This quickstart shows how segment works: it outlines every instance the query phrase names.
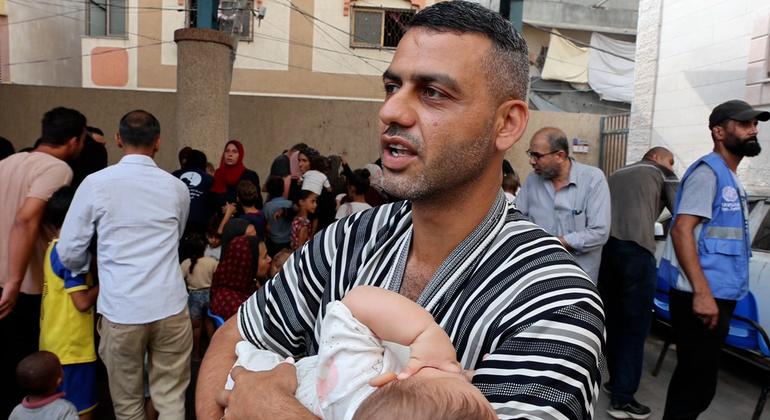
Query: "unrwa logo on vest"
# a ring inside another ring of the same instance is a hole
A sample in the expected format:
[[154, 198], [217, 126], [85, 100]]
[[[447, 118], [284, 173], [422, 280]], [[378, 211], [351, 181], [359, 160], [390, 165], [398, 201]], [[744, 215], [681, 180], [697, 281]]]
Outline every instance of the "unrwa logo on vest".
[[722, 211], [741, 211], [740, 203], [738, 203], [739, 195], [737, 191], [734, 187], [730, 186], [725, 186], [722, 190], [722, 197], [724, 201], [722, 203]]

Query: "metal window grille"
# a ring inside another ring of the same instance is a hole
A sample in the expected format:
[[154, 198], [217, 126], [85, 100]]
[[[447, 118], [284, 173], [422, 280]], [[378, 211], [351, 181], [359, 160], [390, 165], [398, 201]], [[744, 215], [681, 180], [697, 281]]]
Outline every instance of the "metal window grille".
[[126, 0], [86, 0], [87, 5], [86, 9], [87, 13], [86, 25], [87, 35], [94, 37], [126, 37], [126, 12], [127, 14]]
[[351, 25], [352, 27], [350, 43], [351, 47], [372, 48], [396, 48], [400, 40], [406, 31], [407, 26], [415, 14], [415, 10], [389, 9], [359, 8], [355, 7], [351, 9]]
[[605, 116], [600, 119], [600, 167], [604, 172], [606, 176], [610, 175], [616, 170], [624, 166], [626, 161], [626, 153], [629, 127], [629, 114], [617, 114], [619, 115]]

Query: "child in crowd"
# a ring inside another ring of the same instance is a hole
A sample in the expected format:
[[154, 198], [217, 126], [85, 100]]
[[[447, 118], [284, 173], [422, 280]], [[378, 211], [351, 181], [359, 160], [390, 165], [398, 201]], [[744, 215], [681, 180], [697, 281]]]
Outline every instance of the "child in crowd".
[[9, 420], [78, 420], [77, 410], [72, 403], [62, 398], [65, 392], [59, 392], [58, 387], [62, 384], [64, 372], [58, 358], [53, 353], [46, 351], [40, 351], [27, 356], [16, 367], [16, 379], [21, 389], [29, 394], [14, 409], [9, 416]]
[[[316, 416], [328, 419], [407, 419], [489, 420], [497, 418], [491, 405], [481, 393], [470, 381], [471, 372], [463, 372], [456, 358], [454, 347], [446, 333], [425, 309], [399, 294], [378, 287], [360, 286], [349, 291], [342, 300], [329, 303], [321, 327], [318, 356], [304, 357], [296, 363], [298, 385], [295, 397]], [[285, 360], [275, 353], [258, 349], [248, 342], [242, 341], [235, 346], [238, 357], [235, 365], [254, 371], [271, 369], [281, 362], [295, 363], [292, 358]], [[229, 376], [225, 389], [232, 389], [233, 381]], [[399, 345], [385, 344], [384, 340]]]
[[293, 207], [293, 203], [282, 196], [284, 185], [282, 178], [271, 176], [266, 183], [266, 188], [269, 198], [263, 209], [267, 224], [267, 239], [266, 243], [269, 255], [274, 255], [281, 249], [290, 247], [291, 237], [291, 221], [286, 215], [287, 211]]
[[511, 202], [515, 202], [515, 198], [520, 186], [519, 177], [514, 171], [512, 174], [508, 174], [503, 176], [502, 187], [508, 201]]
[[280, 272], [284, 264], [289, 257], [292, 253], [290, 249], [283, 248], [275, 254], [272, 258], [270, 270], [268, 278], [272, 278], [279, 272]]
[[317, 196], [315, 192], [303, 189], [299, 195], [297, 204], [298, 208], [297, 213], [292, 222], [291, 227], [291, 249], [296, 250], [306, 243], [312, 235], [312, 226], [308, 216], [315, 212]]
[[367, 169], [358, 169], [353, 172], [353, 176], [348, 178], [347, 196], [351, 199], [338, 207], [335, 217], [338, 220], [351, 215], [371, 208], [371, 207], [366, 201], [366, 195], [370, 187], [369, 172]]
[[[57, 239], [50, 243], [45, 255], [44, 266], [44, 283], [41, 308], [39, 349], [54, 353], [63, 366], [63, 382], [61, 390], [65, 392], [65, 398], [74, 404], [82, 419], [90, 419], [98, 401], [96, 389], [96, 357], [94, 335], [94, 306], [99, 290], [98, 285], [92, 285], [92, 276], [74, 275], [60, 262], [57, 250]], [[44, 215], [44, 223], [55, 232], [57, 237], [75, 192], [71, 187], [64, 187], [53, 194], [47, 205]]]
[[256, 185], [252, 181], [244, 180], [239, 182], [237, 189], [237, 200], [242, 209], [242, 214], [237, 217], [248, 220], [255, 228], [259, 237], [265, 239], [266, 223], [264, 214], [262, 211], [262, 198]]
[[204, 256], [212, 258], [219, 261], [221, 257], [221, 234], [218, 232], [216, 227], [210, 227], [206, 233], [207, 244], [204, 252]]
[[207, 334], [210, 339], [214, 332], [214, 326], [206, 316], [210, 303], [210, 289], [213, 277], [218, 261], [211, 257], [204, 256], [205, 244], [201, 237], [197, 235], [193, 235], [183, 242], [184, 254], [190, 257], [181, 262], [181, 270], [189, 291], [188, 302], [189, 311], [193, 328], [193, 360], [200, 360], [202, 353], [200, 347], [202, 324], [205, 324]]

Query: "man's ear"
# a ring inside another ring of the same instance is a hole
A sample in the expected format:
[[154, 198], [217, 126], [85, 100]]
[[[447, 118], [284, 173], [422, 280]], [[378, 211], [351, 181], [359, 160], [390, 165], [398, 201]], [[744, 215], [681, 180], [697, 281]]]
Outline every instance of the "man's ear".
[[514, 99], [504, 102], [499, 106], [495, 115], [496, 127], [496, 134], [495, 145], [497, 150], [504, 152], [511, 148], [521, 137], [527, 125], [529, 116], [528, 105], [524, 101]]
[[153, 147], [154, 152], [158, 152], [160, 147], [161, 140], [162, 139], [158, 136], [155, 141]]
[[116, 133], [115, 136], [116, 143], [118, 147], [122, 149], [124, 146], [124, 145], [121, 138], [119, 133]]

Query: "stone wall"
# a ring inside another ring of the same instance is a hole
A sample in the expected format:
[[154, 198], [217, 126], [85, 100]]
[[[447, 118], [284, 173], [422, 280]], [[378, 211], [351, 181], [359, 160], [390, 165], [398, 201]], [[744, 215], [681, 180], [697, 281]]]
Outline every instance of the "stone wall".
[[[241, 140], [245, 146], [245, 165], [258, 171], [261, 177], [265, 176], [274, 157], [294, 143], [305, 142], [327, 155], [347, 152], [352, 167], [359, 167], [379, 157], [378, 120], [379, 101], [364, 101], [230, 95], [229, 137]], [[153, 113], [162, 124], [161, 148], [156, 160], [163, 169], [172, 170], [178, 167], [177, 154], [179, 146], [187, 144], [183, 139], [178, 139], [176, 127], [175, 92], [161, 92], [7, 85], [0, 86], [0, 136], [10, 138], [18, 148], [32, 145], [39, 135], [41, 114], [57, 105], [78, 109], [86, 115], [90, 125], [100, 127], [108, 139], [108, 150], [111, 164], [120, 159], [121, 153], [113, 140], [120, 117], [130, 110], [141, 108]], [[599, 115], [532, 111], [527, 129], [522, 138], [508, 153], [507, 157], [523, 179], [531, 171], [525, 154], [531, 134], [543, 126], [557, 126], [565, 131], [569, 139], [578, 138], [589, 143], [589, 154], [576, 154], [576, 160], [598, 166], [599, 156]], [[219, 152], [224, 146], [224, 140], [212, 139], [208, 159], [218, 167], [220, 157]]]

